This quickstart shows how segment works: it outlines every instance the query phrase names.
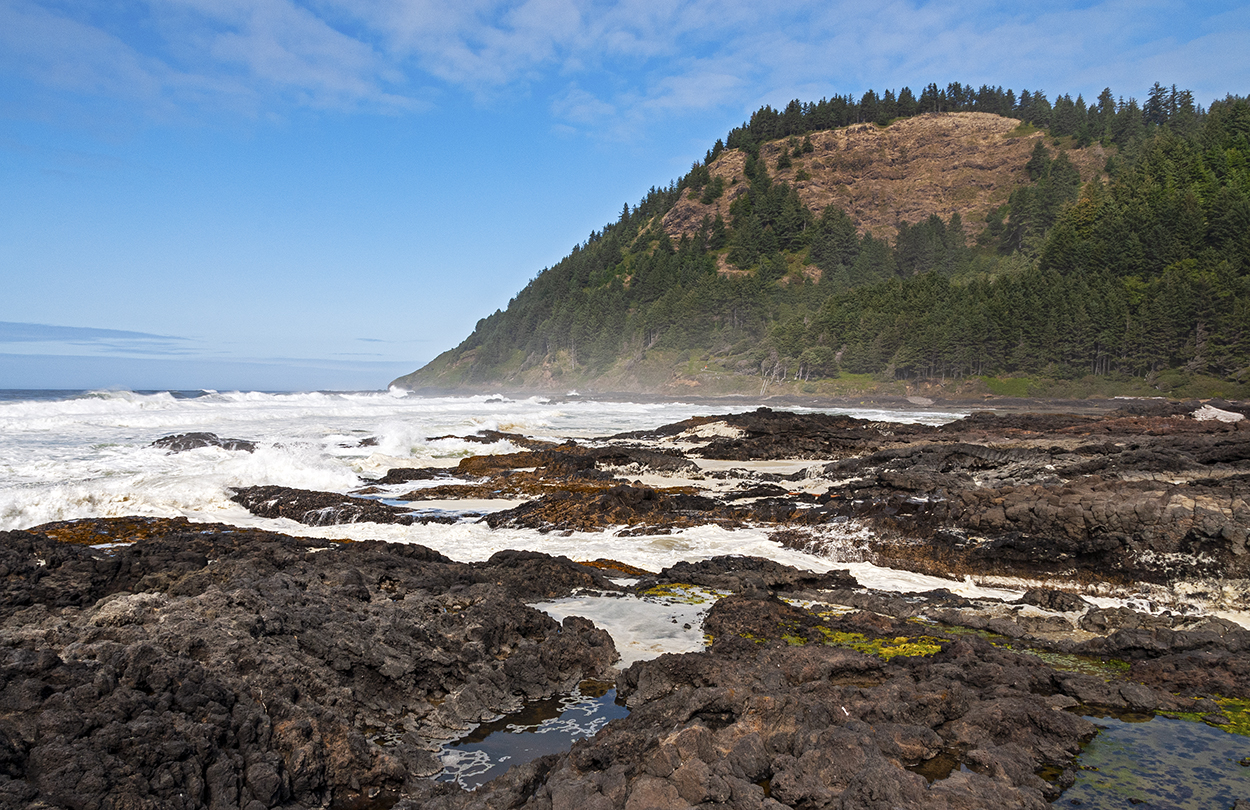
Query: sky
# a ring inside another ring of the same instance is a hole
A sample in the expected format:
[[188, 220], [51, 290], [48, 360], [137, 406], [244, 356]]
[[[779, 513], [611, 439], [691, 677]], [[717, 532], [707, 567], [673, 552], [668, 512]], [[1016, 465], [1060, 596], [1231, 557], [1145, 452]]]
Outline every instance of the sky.
[[646, 2], [421, 0], [0, 0], [0, 388], [375, 390], [453, 347], [540, 272], [648, 193], [682, 176], [711, 145], [762, 105], [953, 82], [1096, 97], [1103, 88], [1140, 100], [1155, 81], [1191, 89], [1199, 103], [1250, 92], [1250, 5], [1242, 3], [913, 1], [760, 3], [752, 0]]

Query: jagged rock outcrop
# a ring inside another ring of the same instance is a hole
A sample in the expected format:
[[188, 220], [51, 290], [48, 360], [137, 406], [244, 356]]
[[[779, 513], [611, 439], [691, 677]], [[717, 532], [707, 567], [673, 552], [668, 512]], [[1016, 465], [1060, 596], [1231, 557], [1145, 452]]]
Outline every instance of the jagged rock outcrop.
[[287, 518], [306, 525], [321, 526], [363, 522], [408, 524], [418, 520], [411, 511], [374, 500], [331, 493], [305, 490], [274, 485], [237, 488], [230, 498], [257, 516], [268, 518]]
[[585, 677], [610, 678], [615, 651], [611, 638], [584, 619], [555, 620], [523, 603], [588, 587], [614, 589], [597, 571], [537, 553], [501, 552], [484, 563], [458, 564], [422, 546], [304, 540], [259, 532], [170, 521], [166, 535], [107, 550], [59, 543], [37, 533], [7, 532], [0, 539], [0, 806], [93, 807], [337, 807], [395, 795], [415, 779], [439, 771], [430, 741], [519, 706], [525, 700], [567, 692]]
[[226, 450], [234, 451], [239, 450], [251, 453], [256, 450], [256, 442], [245, 440], [219, 437], [215, 434], [206, 432], [193, 432], [162, 437], [152, 442], [153, 447], [165, 449], [172, 453], [183, 452], [204, 447], [219, 447]]
[[[714, 607], [707, 621], [723, 634], [708, 653], [666, 656], [633, 665], [618, 678], [618, 691], [634, 709], [627, 719], [615, 721], [592, 739], [575, 744], [571, 752], [538, 760], [480, 788], [476, 794], [432, 786], [396, 805], [399, 810], [521, 807], [668, 808], [715, 806], [756, 810], [787, 807], [898, 808], [1044, 807], [1071, 778], [1071, 760], [1095, 728], [1083, 718], [1056, 709], [1053, 672], [1038, 660], [1002, 651], [979, 639], [954, 642], [933, 656], [884, 660], [851, 650], [811, 643], [799, 647], [777, 641], [758, 644], [743, 637], [765, 638], [802, 612], [777, 600], [729, 596]], [[1052, 784], [1035, 775], [1046, 764], [1063, 774]]]

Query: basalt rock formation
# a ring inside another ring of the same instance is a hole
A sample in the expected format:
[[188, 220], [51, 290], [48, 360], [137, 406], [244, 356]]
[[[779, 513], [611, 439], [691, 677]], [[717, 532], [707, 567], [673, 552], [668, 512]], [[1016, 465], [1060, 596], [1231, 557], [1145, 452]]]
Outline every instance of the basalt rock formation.
[[735, 593], [758, 591], [763, 592], [784, 592], [797, 593], [814, 590], [849, 590], [857, 588], [858, 584], [852, 575], [837, 569], [819, 575], [759, 557], [743, 556], [720, 556], [696, 562], [680, 562], [663, 570], [653, 577], [644, 577], [635, 587], [641, 591], [663, 584], [691, 584], [710, 589]]
[[258, 516], [268, 518], [287, 518], [306, 525], [317, 526], [362, 522], [387, 523], [416, 523], [416, 516], [409, 510], [399, 508], [374, 500], [272, 485], [238, 488], [230, 498]]
[[458, 564], [421, 546], [329, 542], [170, 520], [161, 535], [107, 550], [55, 542], [37, 530], [0, 535], [0, 562], [5, 588], [0, 597], [0, 806], [66, 808], [129, 807], [316, 807], [393, 797], [414, 780], [440, 771], [429, 740], [445, 738], [531, 699], [568, 692], [584, 677], [608, 678], [616, 652], [610, 636], [576, 616], [560, 624], [523, 601], [566, 595], [578, 588], [615, 589], [597, 571], [536, 553], [501, 552], [483, 564]]
[[[235, 499], [257, 514], [318, 523], [427, 520], [415, 509], [431, 499], [525, 499], [520, 506], [454, 514], [498, 528], [660, 534], [700, 525], [763, 527], [785, 545], [942, 575], [1014, 575], [1037, 583], [1017, 601], [963, 597], [942, 589], [904, 595], [867, 590], [846, 573], [801, 571], [761, 558], [731, 557], [680, 563], [654, 574], [602, 561], [592, 568], [538, 554], [503, 552], [486, 563], [457, 564], [421, 546], [339, 543], [173, 521], [60, 523], [4, 537], [0, 602], [0, 797], [86, 807], [105, 794], [206, 806], [217, 800], [252, 808], [370, 800], [403, 808], [808, 808], [1044, 808], [1071, 780], [1074, 755], [1094, 729], [1073, 710], [1183, 713], [1227, 725], [1228, 699], [1250, 699], [1250, 630], [1192, 609], [1185, 600], [1244, 608], [1250, 574], [1250, 431], [1239, 403], [1132, 403], [1106, 415], [976, 413], [940, 426], [872, 422], [844, 416], [757, 411], [707, 417], [579, 444], [524, 444], [523, 452], [467, 457], [456, 468], [395, 469], [350, 496], [266, 487], [240, 489]], [[633, 711], [568, 752], [520, 764], [473, 793], [421, 778], [437, 771], [430, 744], [531, 699], [571, 689], [581, 677], [612, 677], [612, 640], [583, 618], [556, 623], [523, 603], [578, 591], [645, 594], [699, 587], [721, 596], [704, 619], [710, 650], [637, 662], [617, 675], [617, 690]], [[1107, 587], [1169, 595], [1169, 606], [1097, 607], [1076, 592]], [[132, 545], [100, 550], [83, 544], [117, 542], [128, 534], [143, 538]], [[637, 578], [626, 588], [604, 578], [601, 568]]]
[[219, 437], [215, 434], [206, 432], [194, 432], [190, 433], [166, 436], [154, 441], [151, 446], [168, 450], [171, 454], [206, 447], [219, 447], [223, 449], [232, 451], [239, 450], [251, 453], [257, 448], [255, 442], [240, 439], [224, 438]]
[[[490, 808], [682, 808], [720, 806], [745, 810], [813, 807], [918, 809], [1005, 807], [1044, 809], [1073, 779], [1073, 758], [1096, 727], [1065, 709], [1085, 705], [1137, 710], [1214, 710], [1212, 701], [1189, 701], [1140, 683], [1064, 671], [976, 636], [952, 635], [937, 625], [917, 639], [917, 624], [863, 610], [835, 618], [817, 605], [805, 610], [757, 590], [722, 598], [709, 612], [704, 628], [717, 639], [707, 652], [666, 656], [633, 664], [618, 677], [617, 688], [633, 711], [565, 754], [549, 756], [515, 768], [471, 794], [449, 785], [424, 784], [397, 805], [400, 810]], [[711, 570], [726, 563], [708, 561]]]
[[[736, 808], [1043, 808], [1071, 781], [1074, 756], [1095, 728], [1068, 708], [1184, 712], [1220, 718], [1216, 696], [1250, 698], [1250, 633], [1223, 619], [1096, 607], [1071, 593], [1035, 588], [1016, 602], [959, 597], [945, 590], [896, 595], [865, 590], [847, 573], [800, 571], [760, 557], [722, 557], [678, 564], [638, 580], [633, 589], [700, 587], [727, 594], [711, 607], [703, 628], [715, 641], [707, 652], [662, 656], [615, 673], [613, 640], [582, 617], [557, 622], [524, 603], [583, 592], [622, 593], [599, 569], [534, 552], [499, 552], [486, 562], [462, 565], [422, 546], [306, 539], [247, 529], [148, 518], [87, 520], [0, 534], [0, 807], [309, 808], [313, 807], [482, 808], [680, 808], [714, 805]], [[568, 692], [583, 678], [613, 678], [632, 712], [568, 751], [519, 764], [475, 792], [424, 779], [440, 770], [433, 746], [525, 702]]]
[[[380, 486], [408, 481], [429, 481], [408, 493], [392, 492], [388, 498], [413, 502], [464, 498], [530, 500], [483, 518], [492, 526], [564, 531], [663, 533], [700, 524], [773, 526], [786, 544], [819, 550], [827, 533], [852, 525], [870, 528], [872, 540], [860, 559], [940, 575], [1009, 575], [1033, 579], [1170, 586], [1186, 581], [1208, 598], [1237, 601], [1244, 585], [1221, 597], [1219, 583], [1250, 579], [1250, 421], [1240, 419], [1248, 409], [1235, 403], [1141, 403], [1104, 415], [976, 413], [941, 426], [870, 422], [846, 416], [759, 411], [697, 418], [651, 430], [611, 436], [588, 446], [570, 443], [526, 452], [465, 458], [455, 469], [393, 470], [361, 493], [377, 494]], [[432, 519], [375, 500], [264, 487], [241, 490], [235, 499], [260, 516], [285, 516], [314, 525], [359, 521], [402, 522]], [[810, 460], [806, 469], [786, 474], [751, 468], [751, 461]], [[742, 461], [741, 469], [700, 465], [711, 461]]]

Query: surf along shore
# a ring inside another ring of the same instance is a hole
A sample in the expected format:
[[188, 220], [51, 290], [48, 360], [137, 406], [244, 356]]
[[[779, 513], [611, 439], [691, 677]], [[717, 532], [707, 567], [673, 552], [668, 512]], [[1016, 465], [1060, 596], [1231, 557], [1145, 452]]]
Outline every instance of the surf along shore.
[[[650, 430], [563, 444], [507, 434], [518, 452], [462, 458], [456, 467], [397, 467], [352, 494], [241, 486], [233, 497], [253, 514], [322, 527], [361, 521], [400, 523], [485, 521], [490, 527], [660, 537], [702, 526], [766, 528], [775, 543], [837, 560], [831, 571], [803, 571], [759, 556], [686, 561], [655, 572], [605, 559], [575, 561], [531, 551], [502, 551], [483, 562], [463, 563], [416, 544], [338, 541], [166, 518], [104, 518], [48, 524], [0, 534], [0, 805], [19, 807], [291, 807], [509, 808], [1044, 807], [1076, 779], [1078, 752], [1097, 732], [1089, 713], [1167, 713], [1243, 733], [1250, 731], [1250, 633], [1247, 629], [1250, 409], [1241, 403], [1125, 401], [1099, 412], [977, 413], [939, 427], [770, 410], [699, 417]], [[442, 746], [501, 714], [596, 683], [610, 683], [630, 712], [566, 751], [523, 762], [474, 791], [440, 780]], [[592, 599], [627, 604], [648, 599], [699, 605], [688, 632], [703, 641], [690, 653], [621, 656], [625, 644], [593, 620]], [[867, 587], [856, 576], [870, 564], [947, 578], [923, 593]], [[538, 606], [565, 604], [560, 622]]]

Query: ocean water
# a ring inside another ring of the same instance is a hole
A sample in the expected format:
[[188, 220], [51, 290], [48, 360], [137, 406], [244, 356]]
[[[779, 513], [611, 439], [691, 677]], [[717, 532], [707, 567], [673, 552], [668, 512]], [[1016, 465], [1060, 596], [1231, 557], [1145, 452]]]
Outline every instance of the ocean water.
[[[422, 398], [401, 392], [323, 393], [84, 391], [80, 392], [0, 391], [0, 530], [28, 528], [48, 521], [130, 515], [178, 517], [308, 534], [424, 543], [462, 560], [482, 559], [502, 548], [548, 546], [551, 551], [579, 557], [610, 556], [649, 568], [727, 551], [740, 544], [757, 545], [749, 533], [732, 539], [719, 529], [696, 530], [680, 536], [606, 542], [603, 535], [554, 539], [527, 532], [493, 531], [477, 523], [402, 527], [362, 524], [315, 529], [288, 521], [258, 519], [229, 500], [230, 488], [266, 484], [345, 493], [397, 466], [454, 466], [462, 456], [519, 450], [507, 441], [484, 445], [455, 438], [486, 429], [550, 439], [581, 439], [655, 427], [710, 412], [747, 411], [755, 405], [605, 402], [576, 397], [516, 399], [500, 396]], [[209, 447], [173, 454], [151, 444], [161, 437], [187, 432], [207, 432], [257, 443], [255, 454]], [[939, 412], [889, 412], [841, 411], [876, 420], [946, 422], [959, 415]], [[480, 504], [482, 509], [505, 508], [509, 503]]]
[[[517, 529], [491, 529], [471, 515], [456, 523], [403, 526], [366, 523], [311, 527], [288, 520], [257, 518], [229, 499], [233, 487], [272, 485], [348, 493], [395, 467], [456, 465], [463, 456], [520, 450], [506, 440], [487, 445], [458, 438], [488, 429], [554, 440], [580, 440], [657, 427], [699, 415], [753, 410], [758, 403], [611, 402], [576, 396], [514, 398], [500, 395], [425, 398], [400, 391], [319, 393], [183, 391], [0, 391], [0, 530], [25, 529], [50, 521], [132, 515], [187, 518], [194, 522], [218, 522], [308, 536], [421, 543], [460, 561], [482, 560], [503, 549], [536, 550], [577, 559], [611, 558], [655, 572], [682, 560], [698, 560], [721, 554], [751, 554], [818, 571], [845, 567], [865, 586], [896, 591], [921, 591], [944, 586], [965, 596], [1017, 597], [1024, 588], [992, 588], [881, 568], [854, 560], [869, 538], [866, 528], [849, 522], [830, 529], [832, 550], [821, 556], [788, 549], [768, 539], [768, 527], [727, 530], [711, 525], [665, 535], [622, 538], [611, 532], [542, 533]], [[159, 438], [191, 431], [256, 442], [255, 453], [209, 447], [174, 454], [151, 445]], [[812, 409], [786, 407], [790, 410], [841, 413], [874, 421], [943, 424], [964, 414], [933, 410]], [[482, 512], [515, 506], [519, 501], [421, 502], [419, 507]], [[632, 637], [629, 621], [607, 606], [600, 618]], [[1221, 614], [1250, 626], [1250, 613]], [[1120, 597], [1094, 598], [1102, 606], [1125, 603]], [[819, 462], [781, 462], [788, 470]], [[416, 488], [420, 482], [396, 487], [396, 492]], [[709, 468], [724, 468], [724, 462], [705, 462]], [[764, 462], [759, 468], [776, 468], [778, 462]], [[1129, 602], [1141, 610], [1145, 599]]]
[[1080, 807], [1089, 810], [1119, 810], [1124, 807], [1145, 810], [1224, 810], [1240, 800], [1250, 800], [1250, 768], [1240, 764], [1250, 753], [1250, 739], [1199, 723], [1164, 717], [1121, 719], [1106, 717], [1089, 717], [1099, 728], [1099, 733], [1081, 753], [1076, 781], [1055, 803], [1059, 807]]
[[440, 781], [453, 781], [468, 789], [473, 789], [503, 773], [507, 768], [546, 755], [567, 751], [576, 740], [592, 736], [611, 720], [626, 717], [629, 713], [627, 708], [616, 700], [616, 689], [608, 684], [586, 681], [570, 694], [544, 700], [533, 701], [520, 710], [479, 726], [465, 737], [442, 746], [439, 755], [445, 769], [436, 779]]

